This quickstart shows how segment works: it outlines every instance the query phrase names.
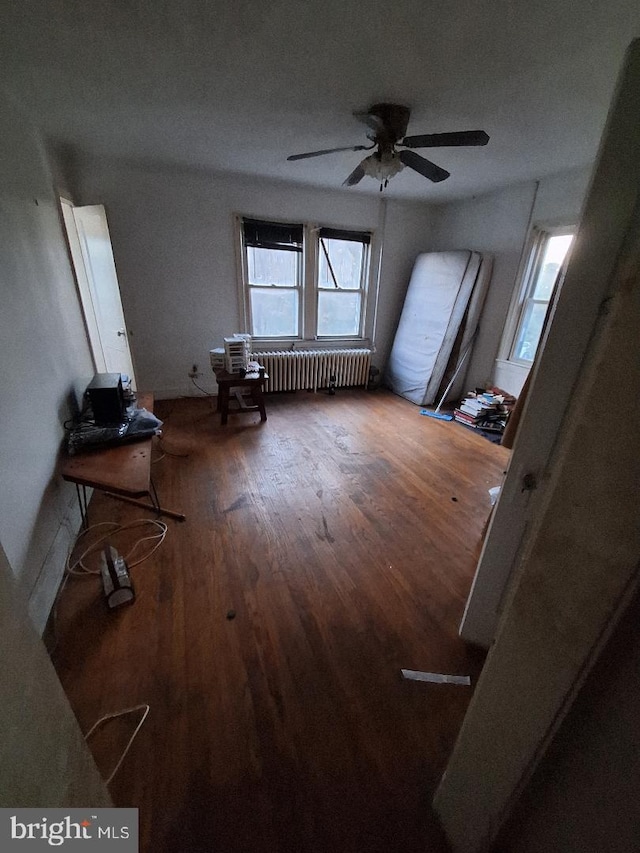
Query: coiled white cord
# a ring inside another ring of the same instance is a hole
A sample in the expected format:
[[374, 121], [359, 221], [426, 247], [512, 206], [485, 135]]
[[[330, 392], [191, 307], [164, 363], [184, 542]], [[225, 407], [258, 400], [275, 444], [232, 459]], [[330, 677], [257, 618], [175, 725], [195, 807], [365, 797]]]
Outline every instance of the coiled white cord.
[[[48, 653], [52, 656], [58, 647], [57, 623], [58, 619], [58, 603], [70, 576], [101, 575], [101, 568], [92, 569], [83, 562], [91, 553], [103, 551], [103, 543], [121, 531], [150, 524], [159, 532], [141, 538], [136, 541], [125, 557], [129, 568], [137, 566], [149, 558], [157, 550], [164, 540], [168, 530], [167, 525], [163, 522], [153, 519], [139, 519], [127, 524], [121, 525], [115, 522], [104, 522], [98, 523], [80, 532], [68, 553], [65, 563], [64, 578], [57, 592], [52, 608], [52, 617], [51, 628], [54, 642]], [[71, 557], [78, 544], [89, 532], [106, 526], [110, 530], [87, 547], [77, 559], [72, 562]], [[148, 552], [133, 562], [129, 564], [130, 557], [143, 542], [155, 540], [155, 544]]]
[[[91, 553], [103, 551], [103, 545], [105, 541], [109, 540], [122, 531], [145, 525], [153, 525], [158, 532], [141, 538], [136, 541], [124, 558], [130, 569], [138, 565], [150, 557], [160, 546], [164, 540], [168, 529], [166, 523], [153, 519], [140, 519], [123, 525], [113, 522], [102, 522], [91, 526], [80, 533], [68, 554], [65, 566], [65, 573], [76, 576], [88, 574], [96, 575], [100, 574], [100, 568], [93, 569], [86, 565], [84, 561]], [[106, 527], [110, 529], [86, 548], [78, 558], [71, 562], [72, 554], [78, 544], [88, 533], [102, 527]], [[145, 555], [130, 563], [131, 556], [142, 543], [148, 541], [155, 541], [155, 545]]]
[[[100, 575], [101, 568], [93, 569], [86, 565], [84, 561], [89, 555], [103, 550], [103, 543], [123, 531], [151, 524], [158, 532], [139, 538], [124, 557], [130, 569], [139, 565], [150, 557], [160, 547], [168, 531], [166, 523], [152, 519], [139, 519], [123, 525], [113, 522], [103, 522], [95, 524], [81, 532], [67, 555], [65, 566], [65, 578], [57, 597], [54, 607], [54, 634], [57, 615], [57, 601], [70, 575]], [[110, 784], [128, 753], [150, 710], [149, 704], [146, 703], [105, 715], [95, 722], [84, 736], [86, 742], [107, 721], [138, 711], [143, 711], [142, 716], [110, 775], [106, 780], [106, 785]], [[72, 562], [71, 557], [79, 542], [90, 532], [100, 528], [109, 528], [106, 532], [85, 549], [79, 557]], [[134, 561], [130, 562], [131, 557], [139, 546], [146, 542], [156, 542], [150, 550]]]

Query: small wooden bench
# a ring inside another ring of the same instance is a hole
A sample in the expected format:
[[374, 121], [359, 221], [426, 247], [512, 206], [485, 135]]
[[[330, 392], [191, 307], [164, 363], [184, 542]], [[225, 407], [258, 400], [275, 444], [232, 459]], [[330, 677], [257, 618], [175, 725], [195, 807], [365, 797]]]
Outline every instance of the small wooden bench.
[[[216, 379], [218, 386], [217, 409], [221, 416], [221, 425], [226, 425], [229, 414], [259, 411], [262, 423], [267, 420], [263, 391], [265, 382], [268, 378], [264, 371], [244, 374], [216, 371]], [[229, 405], [232, 390], [238, 405], [238, 409], [230, 409]]]

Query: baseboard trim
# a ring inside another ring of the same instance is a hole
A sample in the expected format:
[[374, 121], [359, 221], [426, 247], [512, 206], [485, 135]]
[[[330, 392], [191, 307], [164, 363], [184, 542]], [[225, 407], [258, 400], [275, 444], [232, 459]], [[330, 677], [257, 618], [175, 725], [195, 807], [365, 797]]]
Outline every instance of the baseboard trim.
[[[173, 388], [155, 389], [153, 392], [155, 400], [169, 400], [187, 397], [203, 397], [206, 395], [190, 382], [188, 387]], [[217, 395], [217, 385], [214, 381], [209, 383], [200, 383], [208, 395]]]

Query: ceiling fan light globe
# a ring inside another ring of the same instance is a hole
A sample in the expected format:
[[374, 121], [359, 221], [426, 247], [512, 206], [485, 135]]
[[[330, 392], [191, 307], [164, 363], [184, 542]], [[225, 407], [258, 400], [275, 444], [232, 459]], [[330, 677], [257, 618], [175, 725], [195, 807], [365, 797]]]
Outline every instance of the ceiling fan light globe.
[[404, 167], [396, 152], [385, 152], [381, 154], [377, 152], [363, 159], [361, 165], [365, 175], [369, 176], [381, 182], [386, 182], [391, 178], [398, 174]]

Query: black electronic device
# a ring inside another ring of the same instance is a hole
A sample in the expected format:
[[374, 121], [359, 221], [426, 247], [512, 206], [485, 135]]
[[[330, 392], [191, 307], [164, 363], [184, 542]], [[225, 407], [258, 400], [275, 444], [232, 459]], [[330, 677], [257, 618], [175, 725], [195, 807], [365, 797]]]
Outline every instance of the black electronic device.
[[86, 390], [92, 410], [95, 423], [99, 425], [112, 425], [122, 423], [125, 419], [126, 405], [122, 383], [122, 377], [120, 373], [96, 373]]
[[135, 599], [135, 594], [126, 562], [122, 556], [109, 543], [105, 542], [102, 555], [101, 566], [101, 572], [106, 600], [109, 608], [113, 609], [125, 604], [131, 604]]

